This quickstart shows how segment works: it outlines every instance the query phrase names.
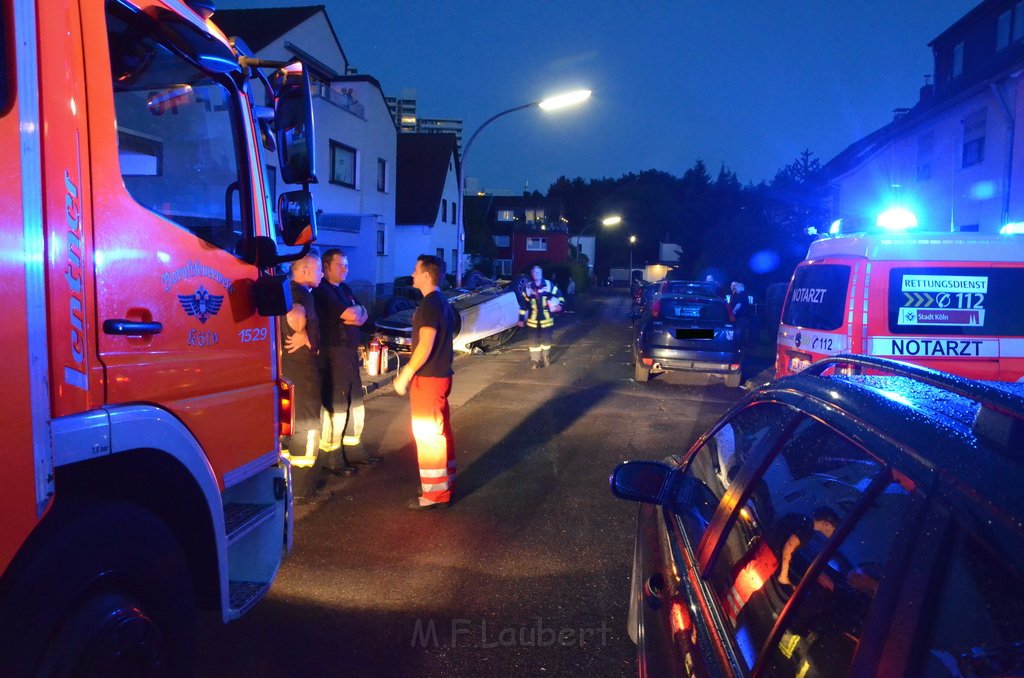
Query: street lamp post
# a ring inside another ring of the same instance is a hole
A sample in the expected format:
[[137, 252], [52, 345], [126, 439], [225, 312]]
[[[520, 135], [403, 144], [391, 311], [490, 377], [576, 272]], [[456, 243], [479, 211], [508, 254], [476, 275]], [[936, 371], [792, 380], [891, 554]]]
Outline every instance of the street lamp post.
[[[576, 263], [579, 263], [581, 244], [581, 239], [586, 233], [596, 222], [591, 222], [584, 225], [580, 232], [576, 237]], [[600, 222], [602, 226], [607, 227], [615, 226], [621, 223], [622, 220], [620, 216], [616, 215], [613, 215], [602, 218]], [[595, 259], [596, 257], [596, 245], [595, 247]], [[591, 265], [593, 265], [594, 261], [591, 261]]]
[[629, 280], [632, 285], [633, 273], [633, 247], [636, 241], [636, 235], [630, 235], [629, 240], [630, 247], [629, 252]]
[[465, 237], [464, 218], [464, 199], [466, 170], [469, 153], [474, 142], [483, 129], [496, 120], [509, 114], [530, 108], [537, 107], [543, 110], [555, 110], [581, 103], [590, 97], [592, 90], [577, 90], [547, 98], [541, 101], [527, 103], [500, 112], [490, 117], [477, 128], [470, 137], [462, 153], [458, 189], [458, 200], [459, 208], [458, 220], [457, 247], [459, 255], [456, 265], [456, 286], [462, 286], [463, 268], [462, 254], [464, 250]]

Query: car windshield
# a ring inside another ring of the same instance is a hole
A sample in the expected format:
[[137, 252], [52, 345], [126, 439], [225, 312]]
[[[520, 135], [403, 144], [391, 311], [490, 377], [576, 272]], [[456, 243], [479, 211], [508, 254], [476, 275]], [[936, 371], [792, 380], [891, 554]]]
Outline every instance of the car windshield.
[[671, 319], [687, 319], [704, 322], [721, 323], [728, 322], [728, 314], [726, 306], [720, 302], [708, 302], [668, 297], [662, 300], [660, 314], [662, 318]]

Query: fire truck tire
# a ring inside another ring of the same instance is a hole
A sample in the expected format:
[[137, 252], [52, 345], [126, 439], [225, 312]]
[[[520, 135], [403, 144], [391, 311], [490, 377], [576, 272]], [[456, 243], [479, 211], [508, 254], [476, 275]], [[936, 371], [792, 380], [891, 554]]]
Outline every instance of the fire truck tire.
[[[60, 522], [46, 526], [48, 534], [23, 567], [17, 568], [22, 575], [0, 614], [13, 614], [18, 623], [5, 631], [0, 666], [5, 675], [179, 675], [191, 672], [196, 633], [196, 609], [190, 574], [184, 554], [172, 533], [154, 514], [134, 504], [120, 501], [71, 502], [54, 508], [46, 519]], [[10, 673], [4, 666], [13, 659]]]

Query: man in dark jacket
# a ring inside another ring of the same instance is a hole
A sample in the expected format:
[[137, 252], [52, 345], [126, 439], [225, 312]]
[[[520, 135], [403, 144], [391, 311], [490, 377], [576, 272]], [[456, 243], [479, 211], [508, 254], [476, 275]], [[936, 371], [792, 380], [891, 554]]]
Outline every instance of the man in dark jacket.
[[321, 347], [319, 358], [322, 383], [323, 424], [320, 445], [326, 456], [324, 466], [338, 475], [351, 476], [357, 472], [352, 464], [374, 467], [380, 459], [368, 455], [360, 448], [365, 416], [358, 349], [361, 344], [360, 328], [367, 320], [367, 311], [358, 301], [345, 281], [349, 270], [348, 259], [340, 249], [332, 248], [322, 253], [323, 279], [313, 294], [320, 323]]
[[544, 278], [542, 269], [539, 265], [531, 268], [531, 278], [523, 288], [520, 303], [519, 326], [528, 328], [530, 339], [530, 356], [532, 369], [541, 368], [550, 365], [549, 353], [552, 343], [554, 315], [562, 310], [565, 300], [555, 283]]
[[294, 424], [291, 435], [284, 440], [292, 467], [294, 497], [299, 501], [311, 499], [323, 481], [313, 469], [319, 453], [321, 418], [321, 398], [317, 356], [319, 345], [319, 324], [311, 289], [319, 284], [322, 275], [320, 259], [314, 255], [308, 255], [292, 263], [290, 286], [294, 305], [280, 324], [282, 352], [282, 375], [293, 384]]

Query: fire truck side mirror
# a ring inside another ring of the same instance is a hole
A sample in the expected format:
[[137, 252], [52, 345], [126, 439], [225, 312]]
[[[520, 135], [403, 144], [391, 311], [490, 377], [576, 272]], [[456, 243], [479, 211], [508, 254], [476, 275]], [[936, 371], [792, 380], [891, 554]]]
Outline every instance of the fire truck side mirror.
[[278, 222], [284, 244], [291, 246], [306, 245], [312, 244], [317, 238], [316, 214], [312, 197], [309, 191], [301, 190], [282, 193], [278, 198]]
[[304, 185], [317, 182], [315, 156], [314, 132], [310, 75], [301, 63], [295, 62], [276, 71], [270, 80], [274, 93], [275, 127], [281, 177], [285, 183]]
[[293, 301], [288, 276], [284, 275], [260, 275], [255, 281], [253, 290], [255, 304], [258, 314], [265, 317], [285, 315], [292, 309]]

